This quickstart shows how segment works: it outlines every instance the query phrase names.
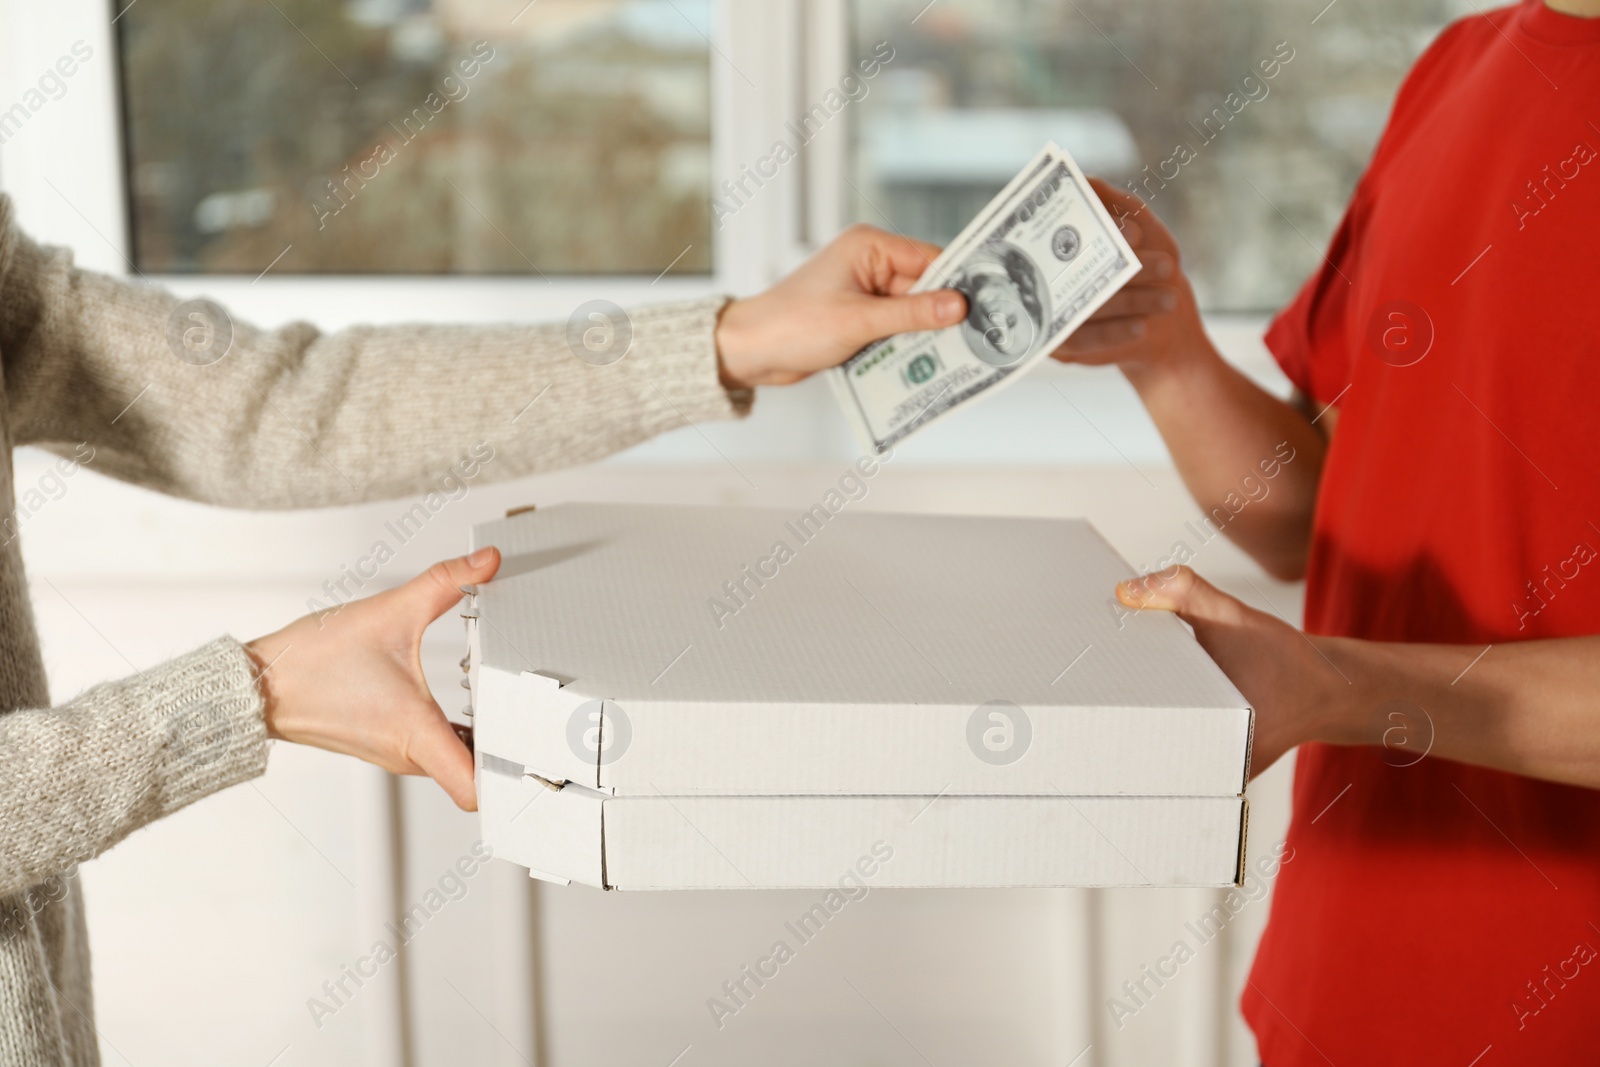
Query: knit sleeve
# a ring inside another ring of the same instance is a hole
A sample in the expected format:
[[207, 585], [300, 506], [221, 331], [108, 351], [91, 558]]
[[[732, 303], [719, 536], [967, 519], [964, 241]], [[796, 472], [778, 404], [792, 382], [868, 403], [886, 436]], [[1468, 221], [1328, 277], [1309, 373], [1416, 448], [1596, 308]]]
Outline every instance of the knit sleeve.
[[264, 773], [268, 749], [262, 702], [250, 656], [236, 640], [225, 637], [145, 672], [91, 689], [72, 701], [51, 709], [19, 709], [0, 716], [0, 873], [0, 899], [69, 871], [74, 865], [100, 853], [136, 829], [209, 794]]
[[435, 490], [465, 463], [486, 480], [514, 477], [598, 459], [670, 428], [746, 413], [751, 397], [720, 385], [713, 335], [724, 297], [644, 308], [608, 320], [578, 314], [575, 326], [364, 326], [325, 335], [304, 322], [267, 331], [152, 287], [77, 269], [67, 251], [37, 245], [14, 228], [7, 199], [0, 197], [0, 349], [14, 444], [41, 444], [59, 451], [93, 449], [95, 470], [162, 491], [215, 504], [253, 508], [313, 507]]

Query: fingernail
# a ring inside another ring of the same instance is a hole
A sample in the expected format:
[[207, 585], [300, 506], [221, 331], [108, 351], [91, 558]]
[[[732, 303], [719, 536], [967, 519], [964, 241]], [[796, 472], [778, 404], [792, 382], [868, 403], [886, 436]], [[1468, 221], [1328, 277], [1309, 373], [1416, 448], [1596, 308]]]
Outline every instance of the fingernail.
[[468, 564], [475, 567], [484, 565], [492, 558], [493, 548], [486, 546], [471, 553], [466, 559]]
[[1132, 599], [1143, 599], [1148, 589], [1148, 583], [1144, 577], [1122, 581], [1119, 585], [1119, 591], [1124, 595]]
[[1173, 264], [1168, 260], [1163, 259], [1157, 265], [1155, 271], [1156, 278], [1165, 279], [1171, 276], [1173, 272]]
[[1171, 310], [1175, 308], [1177, 304], [1177, 295], [1171, 291], [1167, 290], [1162, 292], [1160, 299], [1160, 306], [1165, 310]]
[[938, 295], [935, 306], [937, 316], [942, 321], [954, 322], [964, 314], [964, 299], [958, 292], [951, 290]]
[[1135, 320], [1130, 327], [1130, 332], [1134, 337], [1142, 336], [1146, 329], [1145, 324], [1142, 320]]

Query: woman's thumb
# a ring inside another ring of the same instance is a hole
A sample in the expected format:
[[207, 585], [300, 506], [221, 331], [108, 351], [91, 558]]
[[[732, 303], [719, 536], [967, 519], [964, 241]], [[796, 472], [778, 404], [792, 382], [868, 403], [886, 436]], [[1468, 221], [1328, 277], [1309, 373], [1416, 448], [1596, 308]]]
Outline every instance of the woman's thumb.
[[396, 590], [430, 621], [437, 618], [462, 598], [461, 586], [488, 581], [498, 569], [501, 557], [497, 548], [481, 548], [469, 555], [439, 562]]
[[918, 294], [872, 297], [866, 302], [862, 319], [863, 329], [868, 335], [862, 343], [897, 334], [945, 328], [960, 322], [966, 313], [966, 300], [958, 290], [943, 289]]

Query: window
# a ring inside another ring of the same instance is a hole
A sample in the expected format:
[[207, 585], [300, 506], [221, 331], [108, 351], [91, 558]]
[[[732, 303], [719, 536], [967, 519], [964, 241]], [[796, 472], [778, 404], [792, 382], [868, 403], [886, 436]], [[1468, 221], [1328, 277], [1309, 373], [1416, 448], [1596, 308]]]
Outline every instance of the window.
[[887, 40], [896, 52], [856, 111], [850, 190], [854, 217], [942, 243], [952, 237], [1046, 140], [1055, 139], [1089, 172], [1136, 189], [1175, 233], [1203, 308], [1213, 311], [1256, 311], [1283, 305], [1315, 266], [1381, 131], [1401, 76], [1444, 24], [1473, 8], [1451, 0], [1291, 0], [935, 0], [862, 0], [850, 13], [855, 50]]
[[142, 272], [255, 274], [272, 265], [275, 273], [518, 274], [706, 274], [712, 269], [709, 0], [124, 0], [116, 24], [120, 52], [133, 261]]
[[[1401, 76], [1444, 23], [1472, 10], [1467, 0], [871, 0], [804, 5], [804, 31], [775, 5], [680, 0], [122, 0], [117, 20], [132, 261], [145, 273], [307, 273], [687, 276], [741, 286], [760, 284], [840, 224], [857, 218], [933, 240], [948, 240], [1047, 138], [1061, 142], [1089, 171], [1138, 190], [1176, 234], [1205, 310], [1255, 313], [1282, 305], [1316, 264], [1383, 125]], [[823, 133], [785, 180], [805, 182], [805, 199], [765, 192], [753, 216], [719, 228], [713, 210], [721, 188], [860, 59], [885, 54], [893, 54], [851, 94], [847, 117]]]

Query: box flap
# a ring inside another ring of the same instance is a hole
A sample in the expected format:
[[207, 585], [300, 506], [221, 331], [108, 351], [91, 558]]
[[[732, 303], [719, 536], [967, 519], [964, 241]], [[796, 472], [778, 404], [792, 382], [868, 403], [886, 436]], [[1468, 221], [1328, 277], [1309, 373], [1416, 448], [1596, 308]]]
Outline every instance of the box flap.
[[555, 790], [527, 775], [523, 766], [480, 749], [476, 751], [480, 827], [484, 839], [496, 856], [525, 866], [537, 877], [559, 882], [575, 881], [598, 887], [604, 886], [602, 818], [603, 795], [574, 784]]

